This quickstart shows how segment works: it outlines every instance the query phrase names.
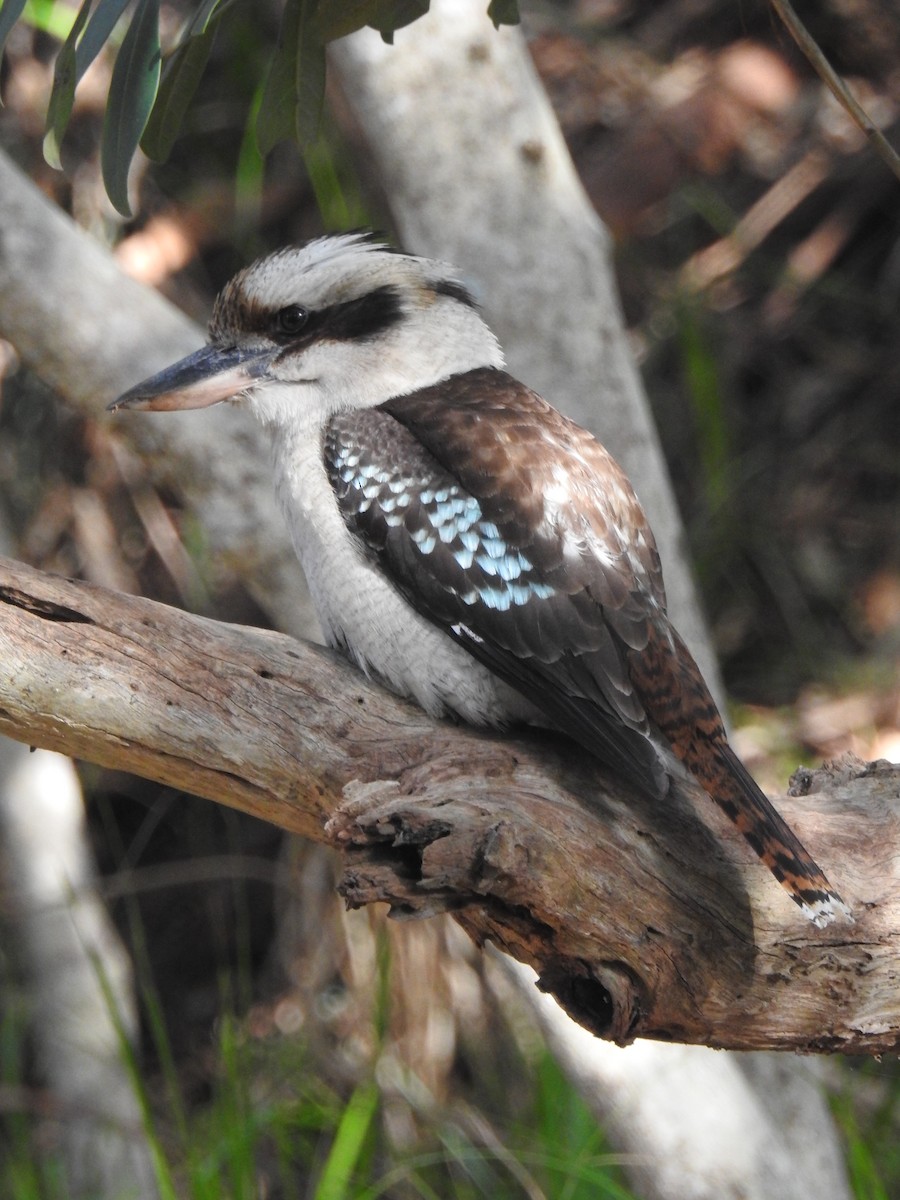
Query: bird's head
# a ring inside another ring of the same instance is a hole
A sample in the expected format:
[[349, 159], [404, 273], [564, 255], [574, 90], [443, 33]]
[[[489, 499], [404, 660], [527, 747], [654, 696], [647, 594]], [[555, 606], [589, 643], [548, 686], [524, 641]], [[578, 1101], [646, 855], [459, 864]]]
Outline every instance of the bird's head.
[[432, 384], [457, 373], [484, 366], [503, 366], [502, 352], [456, 272], [445, 264], [399, 253], [363, 233], [321, 237], [302, 247], [280, 250], [244, 269], [224, 287], [215, 304], [207, 346], [126, 392], [109, 409], [169, 410], [203, 407], [226, 400], [242, 399], [264, 423], [279, 425], [322, 421], [341, 409], [376, 406], [390, 398]]

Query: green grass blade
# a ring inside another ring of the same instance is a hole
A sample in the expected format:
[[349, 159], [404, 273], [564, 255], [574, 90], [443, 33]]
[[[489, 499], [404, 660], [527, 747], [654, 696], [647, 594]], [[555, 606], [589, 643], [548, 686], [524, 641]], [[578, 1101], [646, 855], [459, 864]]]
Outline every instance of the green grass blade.
[[[161, 999], [155, 982], [147, 936], [136, 893], [125, 893], [124, 902], [128, 931], [127, 939], [141, 996], [144, 1020], [152, 1043], [156, 1051], [164, 1084], [167, 1111], [181, 1140], [182, 1148], [189, 1152], [190, 1144], [187, 1115], [171, 1041], [166, 1030]], [[115, 860], [127, 864], [130, 860], [108, 801], [103, 800], [98, 806], [106, 835], [109, 840]]]
[[230, 1194], [236, 1197], [253, 1195], [255, 1167], [254, 1148], [257, 1132], [255, 1125], [258, 1115], [254, 1113], [249, 1093], [250, 1072], [242, 1054], [238, 1031], [234, 1019], [229, 1012], [231, 1005], [226, 1001], [227, 1007], [223, 1005], [219, 1051], [225, 1074], [223, 1086], [217, 1099], [218, 1125], [225, 1158], [225, 1165], [230, 1185]]
[[832, 1097], [832, 1108], [845, 1139], [847, 1170], [855, 1200], [889, 1200], [889, 1195], [876, 1165], [872, 1148], [860, 1129], [850, 1096]]
[[715, 357], [704, 336], [696, 314], [689, 305], [682, 307], [679, 331], [685, 376], [693, 412], [707, 500], [711, 513], [718, 516], [726, 510], [731, 491], [729, 466], [731, 461], [730, 443], [722, 391]]
[[131, 1039], [125, 1027], [116, 997], [99, 955], [94, 952], [89, 953], [119, 1044], [119, 1050], [141, 1112], [143, 1130], [154, 1171], [157, 1188], [161, 1200], [178, 1200], [174, 1179], [154, 1125], [150, 1101]]
[[159, 29], [159, 0], [140, 0], [116, 59], [111, 82], [101, 141], [101, 168], [105, 187], [112, 203], [123, 216], [131, 216], [127, 190], [128, 171], [157, 93], [160, 73]]
[[350, 1181], [361, 1155], [379, 1105], [379, 1090], [373, 1082], [359, 1085], [352, 1095], [341, 1117], [334, 1140], [320, 1176], [314, 1195], [314, 1200], [345, 1200], [350, 1194]]

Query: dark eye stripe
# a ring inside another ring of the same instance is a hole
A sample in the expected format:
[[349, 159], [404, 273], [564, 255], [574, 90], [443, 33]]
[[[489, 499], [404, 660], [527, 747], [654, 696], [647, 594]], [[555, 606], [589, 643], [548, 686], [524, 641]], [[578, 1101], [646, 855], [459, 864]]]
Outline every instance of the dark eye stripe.
[[400, 293], [396, 288], [386, 285], [356, 299], [328, 307], [312, 315], [311, 332], [313, 336], [338, 340], [365, 340], [378, 335], [399, 322], [403, 315]]
[[[232, 335], [235, 329], [267, 336], [292, 348], [301, 349], [315, 341], [366, 341], [378, 336], [403, 319], [403, 307], [400, 289], [385, 284], [362, 296], [312, 311], [297, 302], [273, 311], [254, 301], [249, 302], [236, 293], [222, 295], [217, 302], [210, 328], [211, 338]], [[478, 308], [468, 289], [456, 281], [438, 279], [425, 284], [435, 295], [448, 297], [468, 307]], [[295, 319], [302, 311], [307, 313], [305, 322]]]
[[[365, 341], [379, 335], [402, 319], [403, 310], [399, 291], [391, 286], [383, 286], [363, 296], [314, 311], [307, 311], [298, 304], [286, 306], [273, 315], [254, 315], [253, 326], [277, 340], [298, 348], [304, 347], [315, 341]], [[307, 312], [306, 322], [300, 322], [295, 330], [287, 328], [283, 320], [284, 315], [294, 313]]]
[[463, 284], [452, 280], [438, 280], [432, 282], [428, 285], [435, 294], [452, 298], [470, 308], [477, 309], [478, 305], [471, 293]]

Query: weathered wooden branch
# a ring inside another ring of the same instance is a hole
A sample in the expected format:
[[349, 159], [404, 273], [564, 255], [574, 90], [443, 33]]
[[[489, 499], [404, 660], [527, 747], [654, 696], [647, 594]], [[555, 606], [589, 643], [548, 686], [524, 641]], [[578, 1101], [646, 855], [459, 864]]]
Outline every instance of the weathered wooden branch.
[[224, 625], [139, 599], [38, 573], [11, 560], [0, 560], [0, 733], [160, 780], [342, 847], [346, 861], [342, 890], [352, 905], [386, 899], [398, 917], [451, 911], [477, 941], [489, 939], [538, 970], [541, 986], [595, 1033], [623, 1043], [639, 1035], [726, 1047], [884, 1052], [897, 1049], [900, 1028], [897, 938], [899, 891], [896, 881], [898, 772], [884, 764], [835, 774], [805, 773], [798, 794], [778, 802], [853, 906], [857, 922], [818, 930], [808, 924], [702, 796], [673, 795], [663, 808], [630, 794], [563, 739], [539, 732], [509, 740], [437, 723], [368, 682], [336, 655], [278, 634]]

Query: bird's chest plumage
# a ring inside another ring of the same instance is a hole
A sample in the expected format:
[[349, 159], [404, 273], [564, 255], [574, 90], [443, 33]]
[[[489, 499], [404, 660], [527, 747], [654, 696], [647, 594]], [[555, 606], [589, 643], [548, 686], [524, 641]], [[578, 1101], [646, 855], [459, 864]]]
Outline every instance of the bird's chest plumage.
[[[376, 467], [371, 457], [364, 465], [358, 455], [352, 467], [340, 437], [340, 417], [323, 431], [317, 428], [300, 429], [274, 446], [276, 480], [279, 496], [328, 643], [345, 649], [364, 671], [383, 680], [394, 692], [414, 698], [431, 715], [455, 714], [472, 723], [503, 726], [532, 716], [534, 710], [509, 687], [473, 659], [448, 636], [411, 606], [349, 527], [334, 487], [335, 462], [360, 485], [360, 494], [384, 492], [388, 510], [395, 495], [399, 504], [406, 489], [397, 487], [400, 449], [382, 435], [382, 442], [371, 448], [376, 460], [394, 464], [393, 471]], [[365, 422], [367, 412], [348, 414], [344, 423]], [[394, 492], [386, 477], [391, 474]]]

